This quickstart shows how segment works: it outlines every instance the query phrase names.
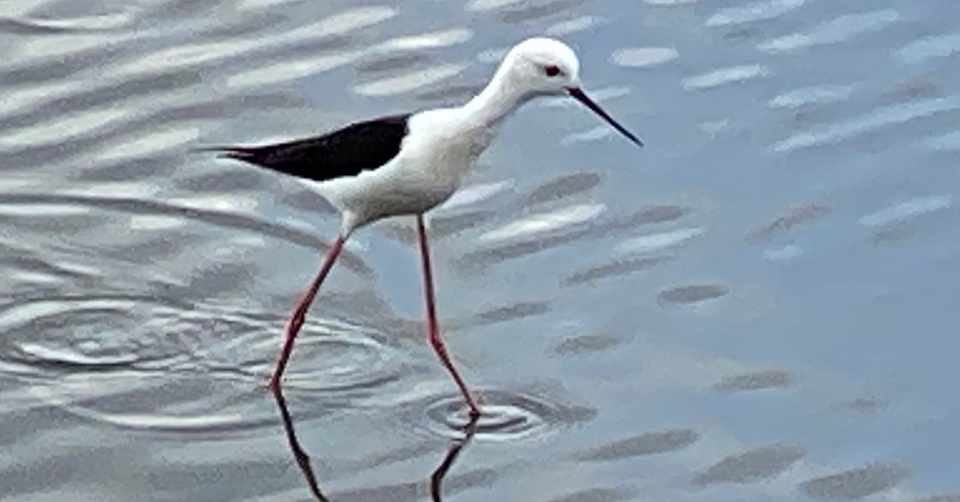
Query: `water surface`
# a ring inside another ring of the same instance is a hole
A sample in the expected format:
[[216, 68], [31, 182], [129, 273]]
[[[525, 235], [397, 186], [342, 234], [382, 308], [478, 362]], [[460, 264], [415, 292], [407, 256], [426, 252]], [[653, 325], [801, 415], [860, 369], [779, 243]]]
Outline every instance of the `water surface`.
[[[960, 500], [955, 372], [960, 220], [957, 204], [960, 106], [960, 7], [948, 0], [845, 2], [806, 0], [505, 0], [373, 2], [271, 0], [99, 2], [20, 0], [0, 12], [0, 274], [0, 499], [17, 501], [104, 500], [356, 501], [405, 500], [519, 501]], [[454, 387], [424, 340], [419, 272], [411, 220], [389, 220], [358, 233], [322, 291], [295, 352], [281, 403], [262, 389], [277, 351], [286, 316], [339, 227], [329, 206], [297, 181], [187, 151], [202, 144], [251, 143], [317, 134], [355, 119], [462, 102], [483, 85], [507, 47], [529, 35], [561, 36], [580, 52], [586, 88], [648, 144], [639, 151], [575, 103], [550, 99], [530, 105], [509, 121], [461, 194], [433, 213], [431, 221], [442, 328], [468, 383], [477, 388], [490, 415], [468, 428]]]

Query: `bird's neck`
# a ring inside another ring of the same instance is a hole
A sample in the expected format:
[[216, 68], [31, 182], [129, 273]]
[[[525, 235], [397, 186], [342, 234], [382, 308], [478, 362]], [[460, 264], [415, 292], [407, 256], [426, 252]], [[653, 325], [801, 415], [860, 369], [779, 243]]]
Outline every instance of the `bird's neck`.
[[487, 128], [496, 126], [513, 111], [529, 99], [527, 95], [519, 89], [508, 77], [508, 69], [503, 64], [482, 92], [477, 95], [464, 105], [462, 109], [468, 121], [477, 126]]

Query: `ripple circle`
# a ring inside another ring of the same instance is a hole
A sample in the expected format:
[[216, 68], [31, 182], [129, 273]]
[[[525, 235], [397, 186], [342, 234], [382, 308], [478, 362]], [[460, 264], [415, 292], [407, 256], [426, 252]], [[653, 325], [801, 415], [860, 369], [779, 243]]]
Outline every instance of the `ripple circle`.
[[[481, 440], [497, 442], [513, 441], [545, 436], [564, 426], [591, 419], [595, 413], [593, 409], [563, 405], [533, 396], [496, 390], [491, 390], [478, 393], [482, 398], [481, 406], [482, 414], [476, 428], [476, 437]], [[425, 417], [428, 429], [431, 433], [454, 439], [461, 438], [469, 421], [468, 410], [460, 394], [444, 396], [425, 405]]]
[[[355, 325], [348, 326], [324, 321], [323, 325], [306, 326], [302, 337], [297, 344], [297, 353], [284, 377], [285, 388], [327, 392], [371, 389], [398, 379], [402, 376], [400, 364], [402, 357], [400, 353], [388, 344], [377, 334]], [[278, 330], [272, 343], [279, 347], [282, 333]]]
[[[66, 296], [19, 300], [0, 307], [0, 329], [7, 334], [0, 342], [0, 371], [22, 381], [34, 398], [79, 416], [116, 427], [159, 432], [222, 433], [255, 429], [275, 424], [275, 410], [257, 398], [271, 371], [283, 337], [284, 318], [216, 305], [184, 303], [160, 297], [117, 294], [79, 297]], [[316, 320], [306, 325], [285, 381], [285, 389], [321, 393], [318, 399], [361, 406], [365, 396], [383, 393], [382, 386], [400, 378], [404, 370], [402, 354], [371, 328], [330, 320]], [[317, 411], [333, 408], [325, 405]]]

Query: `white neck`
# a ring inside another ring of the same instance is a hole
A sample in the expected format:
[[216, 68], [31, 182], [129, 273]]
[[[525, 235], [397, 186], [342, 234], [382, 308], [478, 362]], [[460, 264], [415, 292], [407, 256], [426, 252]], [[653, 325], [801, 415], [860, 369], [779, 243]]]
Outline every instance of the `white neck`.
[[509, 77], [509, 65], [505, 60], [483, 91], [461, 107], [468, 121], [480, 127], [493, 127], [498, 125], [504, 118], [521, 105], [530, 99], [528, 95], [519, 89]]

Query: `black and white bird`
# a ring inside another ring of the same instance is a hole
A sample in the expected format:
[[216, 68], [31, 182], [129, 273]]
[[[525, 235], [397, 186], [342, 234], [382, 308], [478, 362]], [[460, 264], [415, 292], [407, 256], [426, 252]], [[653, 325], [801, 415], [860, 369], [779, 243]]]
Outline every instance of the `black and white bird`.
[[327, 254], [318, 274], [296, 306], [286, 329], [286, 337], [270, 383], [274, 392], [279, 392], [283, 373], [308, 309], [350, 235], [361, 226], [388, 217], [410, 214], [416, 217], [423, 271], [429, 341], [462, 393], [472, 418], [480, 416], [480, 408], [451, 361], [437, 326], [433, 285], [424, 214], [445, 201], [456, 192], [478, 158], [490, 144], [503, 120], [523, 104], [537, 97], [567, 95], [581, 102], [638, 146], [642, 146], [642, 141], [623, 127], [587, 96], [581, 88], [578, 59], [574, 51], [562, 42], [546, 38], [531, 38], [520, 43], [509, 51], [485, 89], [462, 106], [429, 110], [359, 122], [320, 136], [261, 146], [214, 147], [222, 156], [301, 178], [309, 183], [341, 213], [340, 232]]

